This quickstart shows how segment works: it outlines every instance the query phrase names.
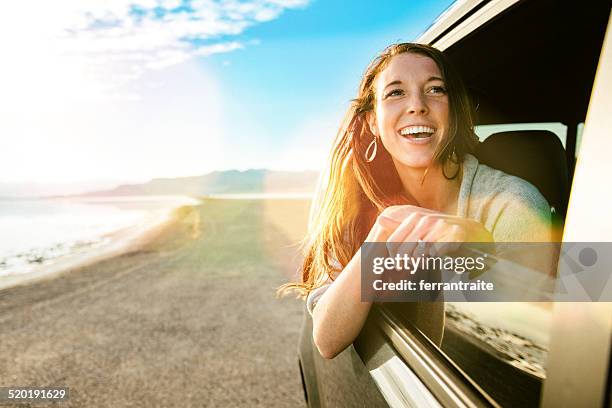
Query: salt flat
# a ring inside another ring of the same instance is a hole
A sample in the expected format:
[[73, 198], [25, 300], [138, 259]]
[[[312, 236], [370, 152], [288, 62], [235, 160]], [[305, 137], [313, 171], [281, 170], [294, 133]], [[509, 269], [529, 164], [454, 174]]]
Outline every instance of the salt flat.
[[308, 200], [207, 200], [195, 207], [183, 207], [176, 211], [173, 222], [143, 240], [142, 244], [118, 256], [67, 272], [49, 279], [0, 291], [0, 376], [3, 386], [70, 386], [70, 401], [60, 406], [133, 407], [246, 406], [278, 407], [304, 406], [297, 361], [297, 343], [304, 303], [290, 298], [275, 299], [275, 289], [294, 273], [300, 261], [296, 244], [305, 231]]

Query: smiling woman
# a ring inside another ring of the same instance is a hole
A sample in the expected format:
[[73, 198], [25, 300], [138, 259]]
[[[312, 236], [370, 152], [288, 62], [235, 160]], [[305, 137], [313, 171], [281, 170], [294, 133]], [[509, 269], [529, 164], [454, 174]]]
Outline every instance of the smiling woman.
[[[366, 115], [372, 133], [381, 140], [394, 159], [394, 165], [399, 165], [406, 169], [428, 167], [435, 154], [435, 150], [445, 133], [448, 126], [448, 98], [444, 82], [435, 62], [428, 57], [418, 54], [404, 53], [393, 59], [388, 66], [378, 77], [375, 84], [376, 110]], [[430, 113], [426, 119], [423, 115], [428, 109]], [[407, 110], [413, 115], [403, 115]]]
[[[301, 282], [285, 285], [284, 289], [297, 289], [305, 298], [313, 319], [313, 339], [321, 355], [331, 359], [353, 342], [363, 326], [373, 303], [361, 300], [361, 245], [365, 242], [393, 242], [401, 245], [388, 246], [391, 258], [401, 251], [413, 252], [417, 242], [546, 242], [551, 240], [550, 207], [538, 190], [528, 182], [479, 163], [473, 154], [478, 141], [473, 129], [471, 106], [463, 84], [441, 51], [429, 46], [410, 43], [391, 45], [370, 64], [361, 82], [358, 97], [354, 100], [332, 150], [328, 184], [315, 203]], [[415, 323], [433, 342], [441, 342], [444, 308], [442, 303], [412, 304], [417, 310]]]

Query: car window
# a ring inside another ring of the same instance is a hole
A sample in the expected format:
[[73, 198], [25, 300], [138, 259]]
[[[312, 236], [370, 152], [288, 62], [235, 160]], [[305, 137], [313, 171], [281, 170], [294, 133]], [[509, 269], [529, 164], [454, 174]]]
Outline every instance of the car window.
[[[442, 351], [464, 370], [476, 382], [497, 401], [504, 405], [517, 403], [516, 397], [520, 395], [521, 402], [526, 405], [538, 405], [542, 384], [546, 377], [546, 361], [549, 348], [552, 319], [552, 303], [501, 303], [450, 302], [445, 305], [445, 324], [443, 341], [441, 347]], [[511, 131], [536, 130], [547, 130], [555, 134], [565, 149], [567, 141], [567, 126], [559, 122], [543, 122], [539, 123], [512, 123], [475, 126], [475, 132], [481, 142], [496, 133]]]
[[502, 406], [537, 406], [541, 396], [543, 384], [547, 376], [547, 360], [550, 347], [553, 316], [553, 302], [477, 302], [464, 301], [443, 303], [444, 319], [440, 319], [434, 314], [429, 314], [428, 319], [415, 313], [413, 305], [396, 305], [391, 308], [398, 317], [417, 327], [423, 335], [437, 332], [431, 329], [432, 321], [444, 325], [441, 343], [438, 336], [428, 338], [438, 345], [444, 357], [449, 359], [457, 366], [490, 397]]
[[511, 123], [503, 124], [483, 125], [475, 126], [474, 130], [476, 134], [481, 142], [485, 140], [493, 134], [501, 132], [511, 131], [534, 130], [547, 130], [557, 135], [564, 148], [566, 147], [567, 133], [567, 126], [558, 122], [548, 122], [544, 123]]
[[[552, 319], [552, 303], [538, 302], [511, 302], [447, 302], [444, 307], [445, 311], [444, 332], [440, 348], [442, 352], [456, 364], [491, 397], [502, 406], [537, 406], [540, 399], [543, 383], [546, 378], [546, 365], [549, 348]], [[512, 123], [476, 126], [475, 131], [481, 142], [493, 134], [501, 132], [531, 130], [547, 130], [553, 132], [565, 147], [568, 136], [567, 126], [560, 122], [540, 122], [536, 123]]]
[[[491, 397], [503, 406], [537, 406], [540, 400], [543, 384], [547, 376], [546, 364], [549, 350], [553, 303], [539, 302], [508, 303], [504, 302], [487, 303], [469, 302], [446, 302], [445, 307], [444, 335], [440, 348], [442, 352], [456, 364]], [[557, 135], [565, 149], [569, 137], [575, 136], [568, 133], [568, 127], [560, 122], [539, 122], [537, 123], [515, 123], [495, 124], [475, 126], [475, 132], [481, 142], [494, 134], [501, 132], [531, 130], [547, 130]], [[583, 122], [576, 127], [576, 158], [579, 151]]]
[[[556, 122], [545, 122], [541, 123], [514, 123], [487, 125], [479, 125], [474, 127], [475, 132], [481, 142], [485, 140], [490, 136], [496, 133], [508, 131], [535, 130], [547, 130], [557, 135], [564, 148], [566, 148], [567, 138], [567, 126], [562, 123]], [[584, 128], [584, 122], [581, 122], [577, 125], [576, 136], [575, 159], [578, 157]]]
[[503, 406], [511, 406], [520, 403], [525, 406], [535, 406], [539, 401], [543, 382], [546, 377], [546, 364], [550, 339], [550, 329], [552, 322], [552, 303], [481, 303], [457, 302], [446, 304], [446, 313], [445, 330], [441, 349], [492, 397]]
[[[568, 175], [571, 181], [576, 156], [580, 154], [583, 128], [596, 69], [610, 11], [609, 4], [594, 4], [594, 8], [552, 7], [552, 2], [518, 2], [493, 22], [488, 20], [481, 25], [465, 22], [470, 34], [458, 40], [460, 28], [438, 41], [458, 67], [478, 103], [475, 131], [481, 142], [495, 133], [513, 131], [546, 130], [555, 134], [570, 157], [566, 155]], [[470, 382], [474, 383], [501, 406], [539, 406], [544, 382], [550, 374], [547, 369], [553, 323], [553, 304], [544, 302], [505, 303], [501, 302], [446, 302], [445, 307], [444, 333], [439, 347], [441, 360], [447, 358], [464, 372]], [[572, 49], [577, 50], [570, 59], [564, 57], [569, 44], [573, 44]], [[568, 21], [579, 22], [581, 28], [569, 28]], [[531, 27], [525, 21], [539, 22]]]
[[575, 158], [578, 158], [580, 148], [582, 140], [582, 138], [584, 127], [584, 122], [580, 122], [582, 123], [578, 124], [577, 131], [576, 143], [575, 152]]

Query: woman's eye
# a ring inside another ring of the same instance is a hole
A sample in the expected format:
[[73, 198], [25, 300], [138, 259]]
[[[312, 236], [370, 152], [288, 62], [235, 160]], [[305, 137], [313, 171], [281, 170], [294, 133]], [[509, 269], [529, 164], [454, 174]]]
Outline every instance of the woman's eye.
[[438, 94], [443, 95], [441, 94], [446, 94], [446, 89], [442, 86], [434, 86], [430, 88], [429, 87], [428, 93], [433, 94]]
[[403, 90], [399, 89], [394, 89], [385, 94], [385, 98], [396, 96], [400, 96], [403, 95]]

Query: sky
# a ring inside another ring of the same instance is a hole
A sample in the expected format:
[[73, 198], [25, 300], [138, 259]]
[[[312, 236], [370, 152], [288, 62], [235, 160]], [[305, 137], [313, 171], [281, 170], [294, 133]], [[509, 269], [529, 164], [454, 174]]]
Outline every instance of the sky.
[[340, 121], [356, 91], [363, 71], [375, 54], [393, 42], [414, 40], [451, 4], [450, 0], [376, 2], [327, 0], [57, 0], [52, 2], [41, 0], [6, 4], [0, 16], [0, 49], [3, 54], [0, 69], [0, 183], [71, 183], [108, 180], [140, 182], [153, 178], [199, 175], [215, 170], [261, 168], [280, 170], [319, 170], [323, 166]]

